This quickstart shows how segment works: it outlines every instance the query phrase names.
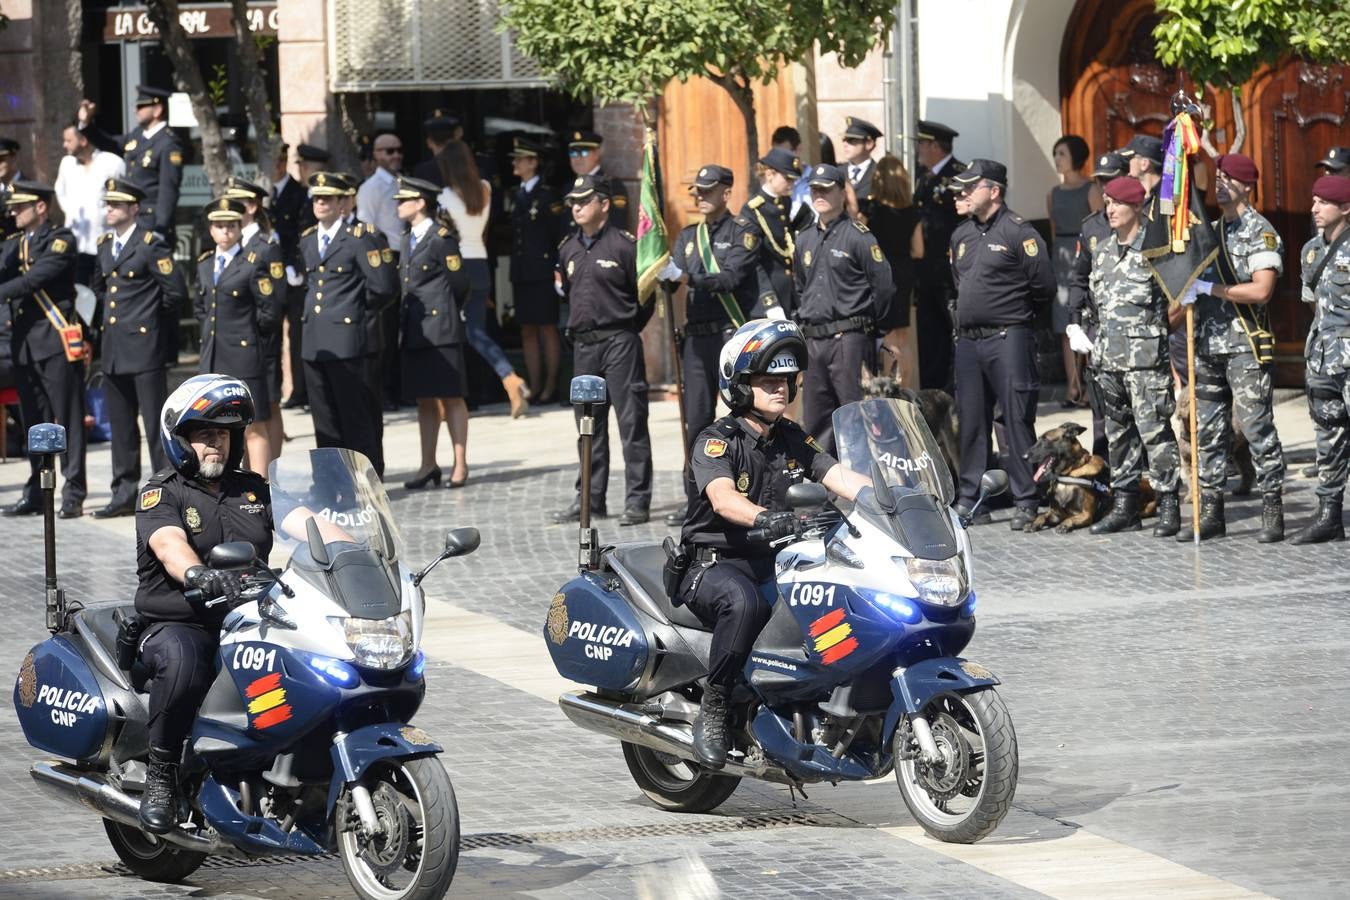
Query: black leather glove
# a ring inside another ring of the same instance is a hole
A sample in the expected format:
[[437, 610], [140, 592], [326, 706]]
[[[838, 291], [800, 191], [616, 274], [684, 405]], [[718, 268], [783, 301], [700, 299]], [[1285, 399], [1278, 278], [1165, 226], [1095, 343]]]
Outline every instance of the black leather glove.
[[752, 526], [761, 532], [771, 541], [798, 533], [800, 521], [796, 513], [790, 510], [774, 511], [766, 510], [757, 515]]
[[194, 565], [186, 571], [184, 579], [185, 588], [198, 591], [203, 601], [207, 601], [223, 596], [230, 605], [237, 603], [241, 595], [241, 578], [238, 572], [213, 569], [203, 565]]

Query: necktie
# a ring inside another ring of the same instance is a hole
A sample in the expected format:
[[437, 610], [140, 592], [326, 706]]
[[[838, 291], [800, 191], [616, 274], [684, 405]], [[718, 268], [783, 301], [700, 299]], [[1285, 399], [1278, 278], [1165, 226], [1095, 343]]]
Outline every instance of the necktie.
[[861, 171], [861, 167], [855, 165], [850, 167], [850, 181], [857, 181], [860, 176]]
[[321, 234], [319, 242], [319, 252], [321, 260], [325, 256], [330, 240], [329, 235]]
[[112, 257], [115, 261], [119, 257], [122, 250], [123, 245], [121, 241], [115, 238], [112, 250]]
[[218, 285], [219, 281], [227, 262], [226, 256], [218, 254], [216, 258], [216, 264], [213, 282], [213, 285]]
[[409, 243], [409, 251], [410, 255], [415, 248], [418, 242], [418, 236], [416, 232], [410, 230], [409, 235], [410, 240]]

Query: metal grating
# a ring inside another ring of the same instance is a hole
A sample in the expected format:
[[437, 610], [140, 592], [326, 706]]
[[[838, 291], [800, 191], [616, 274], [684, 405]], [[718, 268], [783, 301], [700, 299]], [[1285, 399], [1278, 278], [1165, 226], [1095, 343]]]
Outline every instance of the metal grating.
[[332, 91], [349, 92], [394, 89], [462, 89], [548, 86], [552, 81], [542, 75], [536, 62], [519, 52], [509, 34], [498, 34], [499, 0], [330, 0], [328, 41]]

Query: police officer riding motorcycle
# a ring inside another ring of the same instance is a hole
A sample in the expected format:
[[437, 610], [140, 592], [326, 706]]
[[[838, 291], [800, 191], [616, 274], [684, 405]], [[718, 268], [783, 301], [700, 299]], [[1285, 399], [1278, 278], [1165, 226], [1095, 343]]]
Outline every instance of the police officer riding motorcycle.
[[695, 746], [703, 765], [720, 769], [725, 765], [728, 747], [727, 717], [729, 692], [738, 684], [753, 644], [770, 616], [775, 573], [773, 541], [797, 533], [802, 520], [786, 506], [787, 487], [808, 478], [850, 501], [867, 480], [845, 469], [796, 423], [783, 417], [795, 394], [798, 374], [807, 368], [807, 347], [796, 323], [760, 318], [742, 325], [724, 346], [719, 358], [719, 394], [732, 412], [702, 431], [691, 446], [690, 463], [698, 493], [690, 507], [682, 530], [680, 563], [666, 573], [673, 603], [686, 606], [713, 629], [707, 682], [695, 731]]

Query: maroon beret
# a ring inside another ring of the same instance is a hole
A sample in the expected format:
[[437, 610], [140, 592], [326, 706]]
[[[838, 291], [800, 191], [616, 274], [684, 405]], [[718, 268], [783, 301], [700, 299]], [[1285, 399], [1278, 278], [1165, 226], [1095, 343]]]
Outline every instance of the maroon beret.
[[1247, 184], [1256, 184], [1259, 180], [1259, 171], [1254, 161], [1248, 155], [1236, 153], [1222, 154], [1218, 160], [1218, 168], [1234, 180]]
[[1324, 175], [1315, 180], [1312, 189], [1312, 194], [1324, 201], [1337, 204], [1350, 204], [1350, 177], [1338, 175]]
[[1104, 192], [1106, 196], [1119, 202], [1134, 205], [1142, 204], [1145, 198], [1145, 191], [1143, 185], [1138, 179], [1128, 176], [1121, 176], [1113, 179], [1105, 185]]

